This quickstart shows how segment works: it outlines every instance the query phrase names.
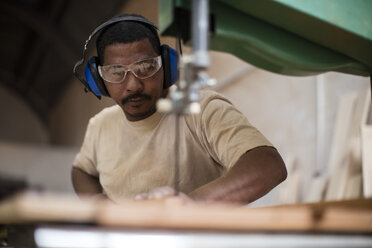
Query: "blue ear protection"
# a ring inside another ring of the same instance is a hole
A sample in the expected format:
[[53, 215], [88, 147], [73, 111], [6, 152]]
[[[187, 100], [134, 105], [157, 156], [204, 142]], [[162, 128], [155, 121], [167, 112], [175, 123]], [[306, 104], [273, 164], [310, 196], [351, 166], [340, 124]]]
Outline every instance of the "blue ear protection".
[[172, 85], [179, 79], [178, 60], [178, 54], [176, 50], [167, 45], [162, 45], [161, 48], [161, 52], [162, 62], [164, 73], [164, 88], [168, 88]]
[[84, 72], [86, 81], [88, 85], [89, 89], [94, 95], [99, 96], [109, 96], [109, 94], [106, 88], [102, 79], [99, 74], [98, 69], [98, 57], [90, 57], [86, 66]]
[[[139, 22], [151, 28], [153, 32], [157, 33], [158, 28], [155, 24], [144, 18], [139, 16], [125, 15], [121, 15], [113, 18], [97, 27], [89, 36], [85, 44], [83, 52], [83, 58], [76, 63], [73, 69], [74, 74], [85, 87], [85, 91], [87, 92], [91, 91], [95, 96], [97, 96], [100, 100], [101, 96], [110, 96], [107, 90], [103, 81], [98, 72], [99, 61], [98, 57], [90, 57], [85, 67], [84, 72], [85, 78], [80, 75], [77, 71], [77, 67], [81, 66], [84, 62], [87, 48], [90, 41], [94, 36], [108, 26], [118, 22], [125, 21]], [[164, 82], [163, 87], [164, 89], [168, 88], [172, 85], [179, 79], [178, 60], [178, 54], [176, 50], [172, 48], [167, 45], [161, 45], [161, 53], [162, 63], [164, 74]]]

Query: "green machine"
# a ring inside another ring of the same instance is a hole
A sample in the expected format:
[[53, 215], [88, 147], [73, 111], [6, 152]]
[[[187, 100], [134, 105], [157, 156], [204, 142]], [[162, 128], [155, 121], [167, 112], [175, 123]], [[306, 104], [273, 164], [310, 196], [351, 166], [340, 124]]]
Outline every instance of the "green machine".
[[[369, 77], [372, 73], [372, 1], [368, 0], [209, 0], [209, 18], [210, 22], [209, 35], [209, 49], [219, 51], [228, 52], [253, 65], [272, 72], [288, 75], [299, 76], [315, 75], [329, 71], [333, 71]], [[186, 44], [191, 42], [191, 0], [159, 0], [159, 27], [162, 34], [182, 38]]]

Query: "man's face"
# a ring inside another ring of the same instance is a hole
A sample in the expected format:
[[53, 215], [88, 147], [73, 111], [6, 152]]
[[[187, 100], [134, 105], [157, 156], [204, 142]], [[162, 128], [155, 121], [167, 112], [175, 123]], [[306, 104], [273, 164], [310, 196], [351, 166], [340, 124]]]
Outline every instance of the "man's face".
[[[148, 78], [144, 79], [137, 78], [132, 72], [128, 72], [121, 83], [112, 83], [105, 81], [104, 82], [110, 95], [114, 100], [123, 110], [126, 116], [129, 121], [138, 121], [144, 119], [153, 114], [156, 110], [156, 101], [164, 95], [163, 82], [163, 67], [161, 67], [155, 74]], [[153, 58], [158, 56], [148, 39], [146, 38], [142, 40], [129, 43], [118, 43], [107, 46], [104, 52], [104, 62], [103, 66], [116, 64], [123, 65], [129, 65], [142, 60]]]

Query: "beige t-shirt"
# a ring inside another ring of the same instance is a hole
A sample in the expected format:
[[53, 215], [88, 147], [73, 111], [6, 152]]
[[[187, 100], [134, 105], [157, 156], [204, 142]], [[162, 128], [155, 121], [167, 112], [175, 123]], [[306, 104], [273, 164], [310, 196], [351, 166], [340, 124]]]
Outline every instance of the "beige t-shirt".
[[[175, 115], [169, 114], [155, 113], [146, 119], [134, 122], [128, 121], [120, 107], [116, 105], [105, 109], [90, 119], [82, 147], [74, 160], [73, 165], [94, 176], [98, 176], [101, 184], [107, 195], [114, 201], [131, 198], [136, 194], [147, 192], [156, 187], [165, 186], [173, 186], [175, 159]], [[246, 151], [259, 146], [272, 146], [270, 142], [255, 128], [248, 121], [244, 115], [240, 112], [225, 98], [215, 92], [207, 90], [201, 92], [201, 113], [194, 115], [181, 116], [179, 123], [180, 127], [179, 142], [180, 174], [179, 187], [182, 192], [188, 193], [220, 176], [233, 166]]]

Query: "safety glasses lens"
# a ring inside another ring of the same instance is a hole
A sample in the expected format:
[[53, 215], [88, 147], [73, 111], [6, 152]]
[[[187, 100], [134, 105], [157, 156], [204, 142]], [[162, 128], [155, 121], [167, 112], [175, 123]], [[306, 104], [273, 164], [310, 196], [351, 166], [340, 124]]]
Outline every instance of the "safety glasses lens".
[[98, 67], [99, 73], [104, 80], [113, 83], [119, 83], [123, 82], [128, 71], [131, 71], [136, 77], [140, 79], [144, 79], [152, 76], [161, 68], [162, 64], [161, 60], [161, 56], [136, 62], [128, 66], [124, 65], [114, 65], [100, 66]]
[[131, 69], [132, 71], [138, 78], [143, 79], [150, 77], [153, 75], [160, 69], [161, 65], [161, 60], [160, 56], [158, 57], [141, 61], [134, 64], [133, 64]]
[[100, 71], [101, 77], [105, 80], [109, 82], [115, 83], [116, 82], [121, 82], [124, 78], [126, 74], [127, 71], [123, 67], [122, 65], [111, 65], [109, 66], [104, 66], [100, 67]]

